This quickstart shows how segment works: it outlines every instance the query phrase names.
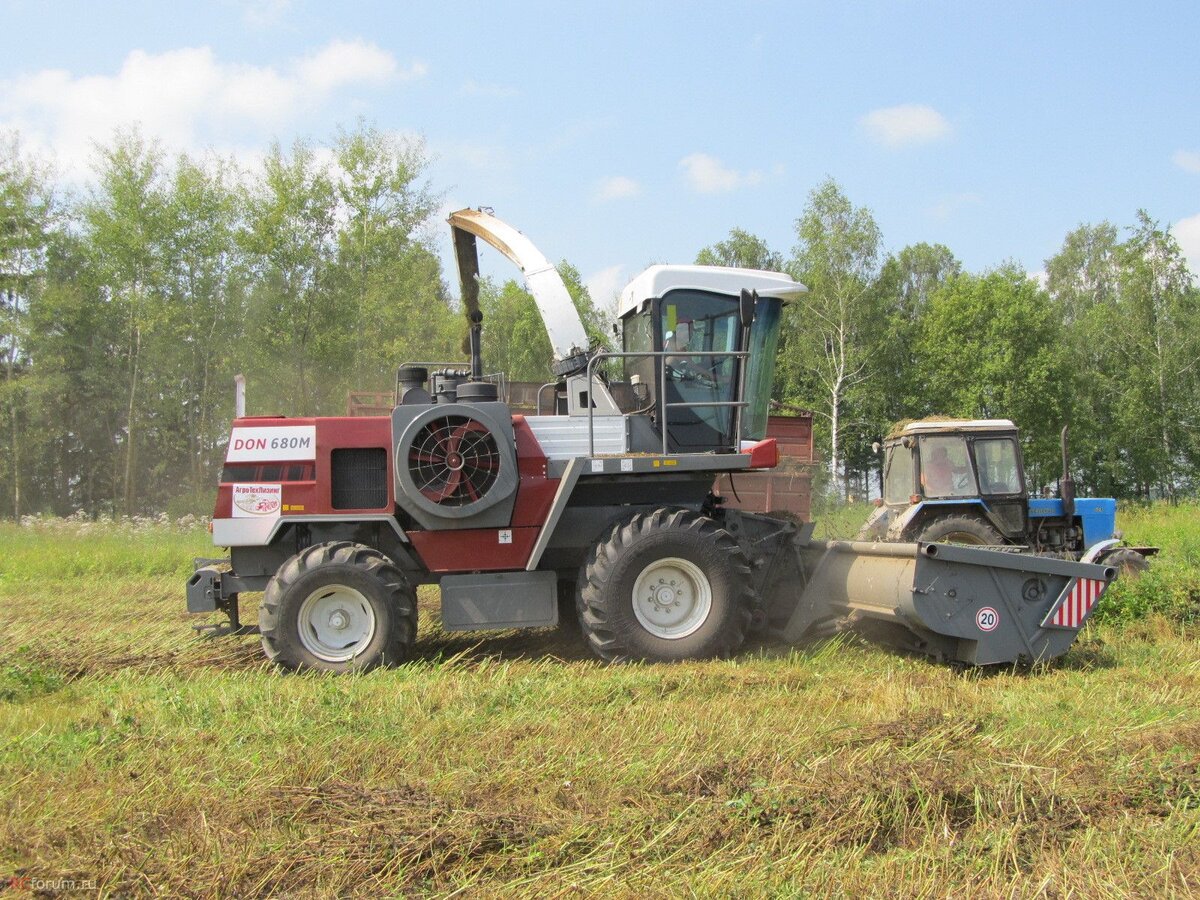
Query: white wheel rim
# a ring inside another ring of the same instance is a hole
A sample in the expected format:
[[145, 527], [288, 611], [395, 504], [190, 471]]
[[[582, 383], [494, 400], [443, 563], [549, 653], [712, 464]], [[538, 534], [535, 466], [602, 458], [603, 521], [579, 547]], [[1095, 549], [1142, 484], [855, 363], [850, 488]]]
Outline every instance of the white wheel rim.
[[324, 662], [336, 663], [350, 660], [363, 651], [375, 635], [376, 619], [372, 606], [360, 591], [344, 585], [329, 585], [312, 592], [301, 605], [298, 616], [298, 631], [301, 642], [305, 649]]
[[704, 624], [712, 610], [712, 590], [708, 578], [698, 566], [688, 560], [673, 557], [657, 560], [646, 566], [635, 581], [633, 596], [633, 611], [639, 623], [653, 636], [665, 639], [680, 639], [692, 634]]

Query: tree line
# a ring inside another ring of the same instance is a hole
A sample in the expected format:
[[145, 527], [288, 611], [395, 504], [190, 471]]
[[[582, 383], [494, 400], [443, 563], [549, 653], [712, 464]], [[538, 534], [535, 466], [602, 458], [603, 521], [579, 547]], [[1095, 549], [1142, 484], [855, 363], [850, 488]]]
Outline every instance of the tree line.
[[779, 395], [817, 411], [834, 488], [865, 496], [880, 467], [870, 445], [900, 420], [936, 415], [976, 418], [1010, 418], [1020, 426], [1032, 490], [1051, 486], [1061, 471], [1058, 437], [1062, 426], [1070, 425], [1073, 476], [1095, 494], [1124, 498], [1175, 497], [1196, 492], [1200, 466], [1200, 292], [1171, 231], [1140, 210], [1123, 230], [1108, 222], [1079, 225], [1045, 264], [1045, 283], [1010, 260], [980, 273], [966, 272], [949, 247], [919, 243], [885, 255], [879, 229], [868, 208], [855, 206], [832, 179], [815, 187], [795, 227], [797, 241], [788, 259], [771, 252], [761, 240], [736, 229], [727, 240], [702, 251], [697, 259], [783, 269], [809, 286], [812, 292], [791, 307], [780, 354]]
[[[241, 372], [250, 380], [252, 411], [298, 415], [341, 414], [348, 389], [390, 389], [398, 362], [463, 359], [463, 318], [434, 248], [431, 220], [442, 197], [428, 182], [425, 148], [360, 123], [322, 143], [274, 144], [250, 170], [213, 155], [171, 155], [133, 129], [97, 148], [90, 187], [70, 191], [13, 133], [0, 140], [0, 517], [35, 512], [107, 514], [201, 511], [208, 506], [233, 411], [232, 378]], [[812, 289], [786, 311], [775, 398], [815, 410], [833, 490], [864, 494], [879, 470], [869, 446], [897, 420], [932, 414], [1011, 417], [1024, 429], [1027, 462], [1039, 486], [1056, 477], [1058, 428], [1071, 423], [1078, 480], [1101, 492], [1129, 498], [1193, 492], [1200, 463], [1200, 305], [1193, 279], [1171, 234], [1143, 213], [1124, 231], [1108, 223], [1080, 226], [1046, 264], [1045, 286], [1011, 263], [970, 274], [944, 245], [918, 244], [887, 255], [875, 219], [830, 179], [813, 190], [795, 223], [796, 243], [787, 257], [743, 229], [699, 251], [696, 262], [788, 271]], [[484, 281], [480, 288], [488, 367], [529, 382], [547, 379], [550, 348], [532, 299], [517, 281]], [[565, 261], [558, 267], [594, 341], [608, 341], [606, 299], [590, 297], [578, 270]]]

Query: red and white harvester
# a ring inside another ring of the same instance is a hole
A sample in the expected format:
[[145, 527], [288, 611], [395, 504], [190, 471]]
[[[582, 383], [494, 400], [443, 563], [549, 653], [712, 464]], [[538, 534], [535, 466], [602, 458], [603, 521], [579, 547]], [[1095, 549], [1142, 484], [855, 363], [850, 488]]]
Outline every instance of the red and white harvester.
[[[417, 585], [438, 584], [443, 629], [525, 629], [558, 624], [561, 609], [577, 618], [588, 645], [603, 659], [681, 660], [731, 655], [754, 628], [794, 642], [842, 623], [871, 623], [871, 634], [901, 648], [975, 665], [1049, 659], [1066, 651], [1115, 573], [1110, 567], [947, 544], [897, 544], [813, 541], [811, 524], [724, 508], [713, 488], [715, 477], [776, 465], [776, 442], [764, 436], [783, 306], [807, 289], [790, 277], [772, 272], [701, 266], [652, 266], [633, 280], [620, 296], [620, 351], [593, 348], [558, 272], [523, 234], [487, 212], [463, 209], [450, 217], [471, 341], [470, 362], [404, 365], [399, 371], [391, 416], [296, 418], [245, 415], [242, 388], [213, 513], [213, 543], [230, 549], [229, 559], [200, 560], [186, 587], [189, 611], [226, 613], [229, 625], [207, 627], [220, 633], [249, 632], [239, 619], [239, 595], [262, 591], [257, 630], [268, 658], [289, 669], [346, 671], [399, 662], [409, 655], [417, 635]], [[514, 415], [500, 397], [501, 378], [485, 377], [480, 344], [477, 238], [496, 248], [520, 267], [544, 321], [554, 353], [552, 377], [539, 399], [547, 414]]]

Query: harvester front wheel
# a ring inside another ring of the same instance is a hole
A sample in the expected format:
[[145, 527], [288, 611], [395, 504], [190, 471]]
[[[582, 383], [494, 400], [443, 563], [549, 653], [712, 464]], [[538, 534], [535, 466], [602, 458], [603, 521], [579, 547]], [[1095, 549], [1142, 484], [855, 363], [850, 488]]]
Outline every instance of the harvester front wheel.
[[1003, 535], [992, 525], [982, 518], [971, 515], [956, 515], [939, 519], [924, 526], [916, 535], [915, 540], [926, 543], [951, 543], [971, 545], [1001, 545], [1005, 543]]
[[389, 558], [373, 548], [349, 542], [331, 542], [311, 546], [289, 559], [269, 582], [259, 609], [259, 627], [265, 654], [274, 662], [287, 669], [335, 672], [360, 671], [404, 660], [415, 638], [417, 625], [416, 594], [404, 575]]
[[580, 592], [580, 621], [585, 638], [594, 652], [610, 661], [630, 660], [671, 661], [728, 656], [742, 644], [756, 604], [749, 564], [734, 539], [711, 519], [685, 510], [662, 510], [637, 515], [615, 526], [607, 539], [596, 547], [587, 561]]

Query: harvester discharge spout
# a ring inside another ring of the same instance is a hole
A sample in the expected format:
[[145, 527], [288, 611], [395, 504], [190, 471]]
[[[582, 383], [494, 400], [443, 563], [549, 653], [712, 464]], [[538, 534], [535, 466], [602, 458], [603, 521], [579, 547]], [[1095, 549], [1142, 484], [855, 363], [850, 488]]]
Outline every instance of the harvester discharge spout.
[[789, 591], [779, 591], [772, 604], [772, 620], [783, 640], [797, 643], [836, 623], [898, 648], [923, 653], [943, 660], [978, 666], [1007, 663], [1047, 661], [1065, 653], [1116, 573], [1113, 567], [950, 544], [829, 541], [804, 543], [797, 548], [802, 572]]

